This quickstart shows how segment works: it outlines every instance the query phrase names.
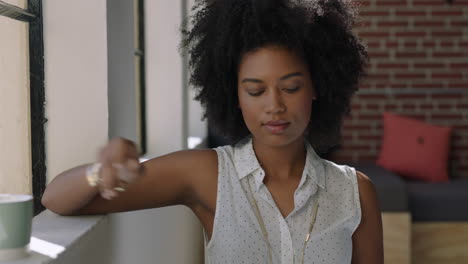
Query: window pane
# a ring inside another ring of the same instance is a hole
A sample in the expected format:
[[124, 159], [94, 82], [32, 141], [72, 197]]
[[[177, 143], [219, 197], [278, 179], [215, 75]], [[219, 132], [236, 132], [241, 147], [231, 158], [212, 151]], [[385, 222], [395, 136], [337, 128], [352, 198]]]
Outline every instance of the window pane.
[[[0, 193], [17, 193], [32, 194], [31, 177], [31, 156], [29, 92], [29, 53], [28, 24], [6, 17], [0, 16], [0, 30], [1, 34], [0, 49], [0, 150]], [[24, 7], [24, 1], [6, 1], [6, 2], [20, 7]]]

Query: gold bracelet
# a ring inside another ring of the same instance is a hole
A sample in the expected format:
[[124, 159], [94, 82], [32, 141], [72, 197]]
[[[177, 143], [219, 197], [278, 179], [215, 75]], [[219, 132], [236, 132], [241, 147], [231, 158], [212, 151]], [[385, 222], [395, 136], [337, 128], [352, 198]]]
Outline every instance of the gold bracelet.
[[[86, 178], [90, 186], [93, 187], [97, 186], [101, 181], [102, 183], [102, 179], [100, 176], [99, 172], [102, 165], [101, 163], [95, 163], [91, 165], [86, 169]], [[126, 189], [122, 187], [115, 187], [112, 189], [121, 192], [127, 191], [126, 190]]]
[[99, 174], [99, 171], [102, 165], [101, 163], [95, 163], [87, 167], [86, 172], [86, 178], [90, 186], [93, 187], [97, 186], [102, 180]]

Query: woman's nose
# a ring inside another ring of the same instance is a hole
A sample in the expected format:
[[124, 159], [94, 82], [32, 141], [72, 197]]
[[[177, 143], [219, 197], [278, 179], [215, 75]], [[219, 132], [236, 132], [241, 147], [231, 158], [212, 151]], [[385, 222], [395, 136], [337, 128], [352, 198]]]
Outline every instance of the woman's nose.
[[286, 109], [286, 107], [283, 101], [283, 99], [280, 93], [276, 91], [271, 93], [267, 97], [267, 113], [272, 113], [272, 114], [284, 112]]

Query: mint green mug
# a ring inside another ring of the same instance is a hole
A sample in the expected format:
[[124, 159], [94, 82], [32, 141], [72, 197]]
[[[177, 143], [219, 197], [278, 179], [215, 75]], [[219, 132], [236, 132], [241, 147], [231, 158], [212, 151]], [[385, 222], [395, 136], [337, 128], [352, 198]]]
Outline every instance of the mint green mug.
[[33, 198], [31, 195], [23, 194], [0, 194], [0, 261], [19, 259], [28, 255], [28, 247], [30, 242], [33, 212]]

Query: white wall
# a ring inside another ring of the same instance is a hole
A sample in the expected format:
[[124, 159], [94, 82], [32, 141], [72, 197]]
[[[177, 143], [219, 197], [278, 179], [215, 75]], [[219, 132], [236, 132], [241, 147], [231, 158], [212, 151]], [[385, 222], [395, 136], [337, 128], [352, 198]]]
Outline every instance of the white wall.
[[107, 2], [107, 18], [108, 76], [109, 136], [111, 138], [119, 136], [124, 137], [138, 143], [141, 139], [137, 127], [139, 123], [138, 108], [140, 107], [136, 84], [137, 78], [135, 52], [137, 48], [135, 40], [136, 28], [134, 24], [136, 8], [133, 0], [113, 0]]
[[[182, 59], [178, 52], [180, 37], [178, 30], [181, 20], [181, 1], [157, 1], [147, 0], [145, 4], [146, 90], [148, 152], [147, 157], [151, 158], [184, 148], [186, 140], [183, 131], [183, 90]], [[120, 232], [114, 232], [115, 249], [113, 263], [203, 263], [203, 238], [200, 223], [189, 208], [181, 206], [172, 206], [163, 208], [116, 214], [111, 220], [114, 229]]]
[[43, 0], [44, 26], [45, 79], [46, 109], [46, 117], [48, 121], [45, 126], [46, 138], [46, 161], [48, 183], [62, 171], [78, 165], [96, 160], [97, 149], [106, 143], [108, 138], [107, 81], [107, 51], [106, 28], [106, 0], [85, 0], [79, 1], [65, 0]]
[[[31, 155], [30, 116], [29, 91], [29, 53], [28, 24], [6, 17], [0, 16], [0, 32], [1, 36], [0, 45], [0, 158], [0, 193], [32, 194], [32, 184], [30, 180], [32, 176]], [[8, 0], [7, 3], [23, 8], [26, 7], [26, 0]]]

